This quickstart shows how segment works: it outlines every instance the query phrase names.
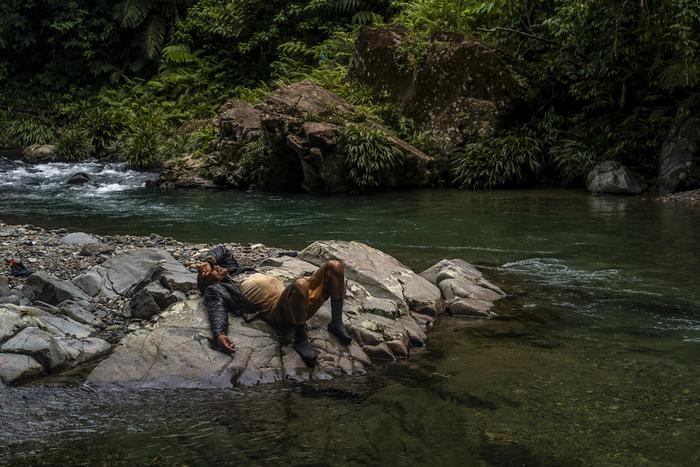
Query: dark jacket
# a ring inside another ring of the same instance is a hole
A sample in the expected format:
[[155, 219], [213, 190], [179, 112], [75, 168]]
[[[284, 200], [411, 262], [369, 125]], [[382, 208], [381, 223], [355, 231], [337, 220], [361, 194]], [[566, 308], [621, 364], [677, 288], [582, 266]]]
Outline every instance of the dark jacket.
[[228, 270], [228, 274], [224, 280], [213, 285], [205, 286], [198, 275], [198, 285], [203, 294], [206, 307], [208, 312], [211, 330], [214, 338], [227, 332], [228, 324], [228, 312], [241, 316], [257, 312], [259, 307], [245, 298], [242, 294], [238, 285], [231, 278], [245, 272], [255, 272], [254, 269], [241, 267], [228, 249], [220, 244], [210, 250], [209, 254], [205, 261], [214, 265], [218, 265]]

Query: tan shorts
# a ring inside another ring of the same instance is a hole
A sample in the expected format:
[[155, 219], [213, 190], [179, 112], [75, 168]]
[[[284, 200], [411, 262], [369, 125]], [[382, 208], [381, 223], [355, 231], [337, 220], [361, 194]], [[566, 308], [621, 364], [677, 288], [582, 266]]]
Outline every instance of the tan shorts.
[[327, 268], [320, 268], [309, 277], [309, 293], [308, 302], [304, 305], [302, 310], [293, 308], [291, 298], [295, 292], [294, 283], [285, 287], [282, 281], [277, 278], [258, 273], [246, 277], [240, 284], [242, 294], [249, 300], [259, 306], [266, 319], [276, 322], [290, 324], [301, 324], [312, 317], [329, 297], [325, 287]]

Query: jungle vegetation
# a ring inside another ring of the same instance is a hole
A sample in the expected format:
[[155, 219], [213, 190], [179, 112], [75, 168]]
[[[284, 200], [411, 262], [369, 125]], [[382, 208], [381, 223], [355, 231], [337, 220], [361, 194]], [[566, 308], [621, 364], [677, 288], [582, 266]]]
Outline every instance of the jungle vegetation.
[[[594, 163], [611, 158], [625, 163], [643, 177], [653, 177], [660, 147], [679, 103], [698, 91], [700, 80], [700, 2], [692, 0], [418, 0], [414, 1], [332, 0], [86, 0], [4, 0], [0, 7], [0, 148], [22, 148], [32, 144], [54, 142], [62, 159], [77, 160], [92, 156], [123, 160], [140, 168], [183, 153], [208, 151], [215, 137], [214, 123], [218, 108], [228, 99], [237, 98], [255, 102], [277, 86], [307, 78], [345, 97], [402, 138], [431, 153], [436, 144], [432, 136], [389, 105], [381, 103], [369, 88], [345, 80], [356, 34], [361, 27], [399, 24], [409, 28], [414, 39], [413, 60], [420, 60], [421, 45], [437, 32], [449, 32], [483, 40], [496, 48], [527, 90], [525, 118], [516, 119], [498, 136], [468, 141], [444, 162], [446, 183], [467, 188], [490, 188], [525, 184], [544, 178], [560, 184], [579, 183]], [[351, 123], [347, 127], [355, 186], [374, 186], [381, 172], [396, 166], [392, 148], [386, 145], [386, 135], [363, 131]], [[373, 160], [365, 147], [380, 147], [381, 159]]]

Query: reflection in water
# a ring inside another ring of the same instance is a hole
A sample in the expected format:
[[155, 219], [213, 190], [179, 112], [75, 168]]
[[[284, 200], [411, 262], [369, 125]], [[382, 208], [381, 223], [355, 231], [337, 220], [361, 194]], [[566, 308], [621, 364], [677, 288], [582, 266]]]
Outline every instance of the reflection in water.
[[[569, 190], [496, 191], [475, 193], [447, 190], [387, 193], [366, 197], [285, 196], [228, 192], [149, 192], [140, 187], [148, 175], [127, 171], [120, 165], [27, 166], [0, 159], [0, 166], [10, 183], [0, 183], [0, 211], [3, 222], [27, 222], [104, 234], [153, 232], [188, 241], [239, 241], [299, 249], [313, 240], [332, 238], [363, 241], [389, 252], [418, 271], [445, 257], [480, 263], [489, 277], [504, 286], [511, 296], [500, 306], [517, 319], [482, 322], [448, 319], [431, 332], [428, 346], [398, 365], [374, 369], [368, 377], [297, 386], [286, 385], [231, 391], [130, 392], [68, 388], [31, 387], [0, 390], [0, 463], [55, 464], [232, 463], [254, 464], [533, 465], [700, 465], [699, 420], [700, 289], [697, 285], [700, 221], [697, 211], [641, 197], [595, 197]], [[90, 171], [95, 184], [73, 188], [62, 185], [63, 176], [72, 171]]]

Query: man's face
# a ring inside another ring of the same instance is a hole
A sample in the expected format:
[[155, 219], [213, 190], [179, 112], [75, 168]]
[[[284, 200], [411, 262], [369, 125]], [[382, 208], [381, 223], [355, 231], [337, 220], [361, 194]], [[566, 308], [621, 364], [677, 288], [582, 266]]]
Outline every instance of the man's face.
[[207, 263], [198, 266], [199, 273], [205, 280], [209, 285], [220, 282], [226, 277], [227, 271], [226, 269], [222, 267], [217, 265], [213, 267]]

